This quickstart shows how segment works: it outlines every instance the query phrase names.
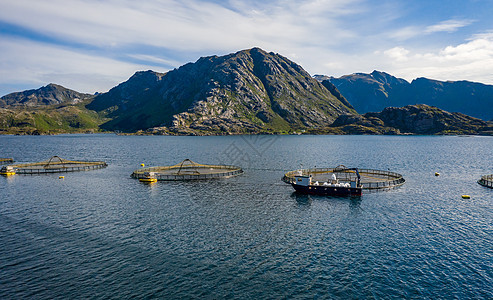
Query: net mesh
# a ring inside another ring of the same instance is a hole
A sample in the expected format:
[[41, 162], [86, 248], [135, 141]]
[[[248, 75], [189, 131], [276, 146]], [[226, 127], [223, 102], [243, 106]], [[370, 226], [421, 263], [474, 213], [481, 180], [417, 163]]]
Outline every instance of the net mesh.
[[150, 167], [139, 169], [133, 172], [131, 176], [135, 178], [147, 178], [150, 174], [159, 180], [183, 180], [204, 179], [224, 177], [229, 177], [241, 174], [243, 171], [240, 167], [228, 165], [213, 165], [197, 163], [189, 159], [185, 159], [185, 160], [175, 165], [169, 166], [162, 166]]
[[[311, 175], [314, 181], [329, 182], [333, 179], [332, 174], [340, 182], [351, 182], [357, 180], [357, 174], [355, 170], [352, 170], [342, 165], [335, 168], [321, 168], [301, 169], [288, 172], [283, 176], [282, 180], [287, 183], [293, 183], [297, 175], [309, 176]], [[362, 188], [370, 190], [375, 189], [382, 189], [394, 187], [404, 184], [405, 181], [402, 175], [394, 172], [369, 169], [358, 169], [362, 186]]]
[[493, 174], [489, 175], [486, 175], [482, 176], [478, 183], [486, 187], [493, 188]]
[[105, 162], [101, 161], [76, 161], [64, 159], [57, 156], [52, 156], [52, 157], [44, 161], [32, 163], [18, 164], [12, 165], [13, 168], [16, 169], [16, 173], [21, 174], [49, 173], [58, 172], [66, 172], [87, 170], [100, 168], [108, 166]]

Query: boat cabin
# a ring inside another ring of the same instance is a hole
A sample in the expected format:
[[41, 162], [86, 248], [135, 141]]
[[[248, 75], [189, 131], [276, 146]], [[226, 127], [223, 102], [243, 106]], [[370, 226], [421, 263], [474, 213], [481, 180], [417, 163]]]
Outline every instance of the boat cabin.
[[297, 175], [296, 177], [295, 175], [295, 180], [294, 184], [302, 186], [308, 186], [312, 184], [312, 177], [311, 175], [307, 176], [303, 175]]

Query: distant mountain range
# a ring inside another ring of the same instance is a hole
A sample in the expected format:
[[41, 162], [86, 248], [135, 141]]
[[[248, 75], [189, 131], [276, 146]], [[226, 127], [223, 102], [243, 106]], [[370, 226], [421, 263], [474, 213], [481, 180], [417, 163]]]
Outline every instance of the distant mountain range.
[[[133, 133], [191, 135], [308, 133], [349, 134], [493, 134], [490, 123], [459, 113], [449, 113], [438, 108], [425, 105], [413, 105], [398, 109], [385, 107], [407, 105], [412, 97], [408, 95], [411, 86], [421, 86], [420, 91], [413, 92], [418, 99], [430, 99], [441, 105], [452, 105], [445, 95], [470, 95], [473, 88], [478, 105], [462, 105], [463, 110], [480, 105], [484, 111], [473, 111], [487, 117], [491, 111], [484, 108], [484, 102], [492, 104], [488, 96], [490, 86], [464, 82], [460, 84], [439, 82], [422, 79], [410, 83], [381, 72], [349, 75], [338, 78], [318, 76], [312, 77], [299, 65], [278, 54], [265, 52], [257, 47], [223, 56], [204, 57], [166, 73], [147, 71], [137, 72], [127, 80], [105, 93], [95, 95], [83, 94], [52, 83], [39, 89], [9, 94], [0, 98], [0, 133], [29, 134], [41, 134], [71, 132], [117, 131]], [[380, 113], [359, 115], [354, 108], [361, 112], [385, 109]], [[459, 105], [459, 100], [450, 96]]]
[[440, 81], [423, 78], [417, 78], [410, 83], [403, 79], [398, 78], [383, 72], [374, 71], [370, 74], [358, 73], [337, 78], [320, 75], [313, 76], [320, 81], [327, 80], [334, 84], [341, 93], [352, 105], [358, 113], [377, 112], [387, 107], [402, 107], [407, 105], [424, 104], [437, 107], [450, 112], [458, 112], [485, 120], [493, 120], [493, 85], [487, 85], [479, 83], [466, 81]]

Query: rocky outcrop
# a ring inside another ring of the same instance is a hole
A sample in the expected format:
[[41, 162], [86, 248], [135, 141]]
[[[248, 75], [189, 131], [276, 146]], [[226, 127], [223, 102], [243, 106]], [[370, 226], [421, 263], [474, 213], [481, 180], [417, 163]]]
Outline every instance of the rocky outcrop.
[[349, 115], [340, 116], [331, 126], [345, 133], [389, 134], [480, 134], [491, 135], [493, 132], [493, 124], [459, 113], [450, 113], [435, 107], [424, 105], [411, 105], [400, 108], [390, 107], [378, 113], [367, 113], [359, 116]]
[[59, 104], [65, 103], [70, 104], [75, 104], [92, 98], [95, 96], [88, 94], [80, 93], [55, 84], [49, 84], [38, 89], [28, 90], [20, 92], [11, 93], [0, 98], [0, 108], [30, 107], [34, 107]]
[[[87, 107], [97, 111], [106, 110], [113, 120], [103, 125], [105, 129], [126, 131], [147, 130], [158, 132], [180, 134], [204, 134], [281, 133], [304, 128], [315, 128], [329, 125], [341, 114], [356, 113], [348, 103], [343, 103], [320, 83], [314, 79], [300, 66], [278, 54], [268, 53], [258, 48], [254, 48], [223, 56], [215, 56], [205, 57], [164, 74], [153, 73], [137, 74], [124, 83], [106, 93], [99, 96]], [[135, 85], [138, 78], [140, 83]]]

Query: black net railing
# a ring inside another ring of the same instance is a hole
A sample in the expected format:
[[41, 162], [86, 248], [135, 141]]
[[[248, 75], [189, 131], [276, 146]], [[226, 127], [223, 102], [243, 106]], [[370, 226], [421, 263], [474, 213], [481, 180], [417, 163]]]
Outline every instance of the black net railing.
[[197, 180], [222, 178], [233, 177], [242, 174], [243, 172], [242, 168], [238, 166], [228, 165], [211, 165], [199, 164], [185, 159], [183, 162], [172, 166], [159, 166], [142, 168], [134, 171], [131, 175], [131, 177], [139, 179], [146, 179], [150, 176], [158, 180], [163, 181]]
[[482, 176], [480, 180], [478, 180], [478, 183], [483, 186], [491, 188], [493, 188], [493, 174], [489, 175], [486, 175]]
[[[361, 179], [362, 188], [368, 190], [392, 188], [399, 186], [405, 183], [405, 180], [401, 174], [389, 171], [368, 169], [358, 169]], [[311, 175], [316, 180], [328, 181], [332, 174], [334, 174], [339, 182], [346, 182], [357, 181], [357, 176], [356, 171], [338, 167], [336, 168], [321, 168], [301, 169], [288, 172], [282, 178], [283, 181], [290, 184], [294, 182], [297, 175], [307, 176]]]
[[57, 173], [66, 172], [85, 171], [103, 168], [107, 166], [106, 162], [100, 161], [78, 161], [66, 160], [61, 158], [57, 156], [54, 156], [49, 159], [45, 161], [33, 163], [20, 164], [12, 165], [15, 170], [15, 174], [36, 174]]

